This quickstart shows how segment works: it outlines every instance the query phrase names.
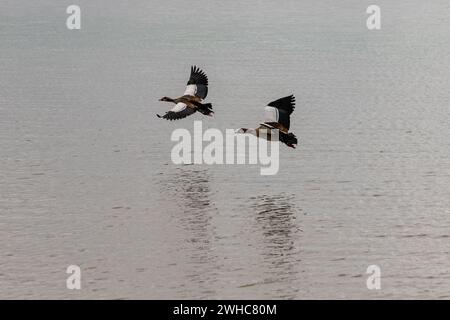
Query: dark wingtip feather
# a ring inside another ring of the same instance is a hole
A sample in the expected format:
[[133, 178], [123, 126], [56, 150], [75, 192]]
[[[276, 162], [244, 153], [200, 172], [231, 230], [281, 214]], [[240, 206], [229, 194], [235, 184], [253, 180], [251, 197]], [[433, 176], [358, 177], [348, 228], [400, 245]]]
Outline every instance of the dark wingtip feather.
[[207, 86], [208, 84], [208, 78], [205, 72], [199, 68], [195, 65], [191, 66], [191, 72], [189, 80], [187, 84], [201, 84]]
[[292, 93], [291, 95], [278, 99], [269, 103], [268, 106], [271, 106], [281, 110], [285, 110], [289, 114], [291, 114], [295, 108], [295, 97]]
[[295, 148], [295, 144], [296, 146], [298, 144], [298, 140], [295, 134], [291, 133], [285, 134], [287, 133], [280, 133], [279, 140], [280, 138], [280, 142], [281, 142], [287, 145], [287, 146]]

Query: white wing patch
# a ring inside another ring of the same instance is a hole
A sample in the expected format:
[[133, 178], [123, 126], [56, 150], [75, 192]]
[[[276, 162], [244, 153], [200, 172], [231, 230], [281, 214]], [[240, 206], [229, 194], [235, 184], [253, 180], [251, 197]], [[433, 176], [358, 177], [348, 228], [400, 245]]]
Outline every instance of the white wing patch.
[[266, 123], [261, 123], [259, 124], [267, 128], [272, 129], [276, 129], [274, 127]]
[[197, 86], [195, 84], [191, 84], [186, 86], [186, 91], [185, 89], [184, 95], [195, 96], [197, 92]]
[[186, 109], [187, 105], [185, 103], [181, 102], [177, 103], [170, 111], [175, 112], [180, 112]]
[[265, 108], [265, 122], [278, 122], [279, 116], [278, 109], [273, 107], [267, 106]]

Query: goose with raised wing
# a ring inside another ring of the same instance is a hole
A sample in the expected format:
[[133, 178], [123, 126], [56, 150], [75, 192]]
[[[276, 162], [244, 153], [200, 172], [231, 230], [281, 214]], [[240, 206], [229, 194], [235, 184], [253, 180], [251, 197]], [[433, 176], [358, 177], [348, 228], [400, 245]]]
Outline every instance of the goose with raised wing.
[[204, 71], [195, 66], [192, 66], [190, 76], [183, 96], [173, 99], [166, 96], [158, 100], [172, 103], [176, 105], [162, 116], [157, 114], [158, 117], [169, 120], [176, 120], [184, 118], [198, 111], [199, 112], [205, 115], [211, 116], [214, 114], [211, 103], [201, 103], [206, 97], [208, 93], [208, 79]]
[[[289, 132], [290, 124], [290, 116], [295, 108], [295, 97], [291, 95], [271, 102], [265, 107], [265, 121], [257, 128], [241, 128], [236, 131], [236, 133], [243, 133], [252, 134], [258, 137], [263, 137], [268, 140], [272, 140], [271, 130], [279, 130], [279, 141], [294, 149], [298, 142], [297, 138], [293, 133]], [[267, 135], [262, 135], [262, 130], [266, 131]]]

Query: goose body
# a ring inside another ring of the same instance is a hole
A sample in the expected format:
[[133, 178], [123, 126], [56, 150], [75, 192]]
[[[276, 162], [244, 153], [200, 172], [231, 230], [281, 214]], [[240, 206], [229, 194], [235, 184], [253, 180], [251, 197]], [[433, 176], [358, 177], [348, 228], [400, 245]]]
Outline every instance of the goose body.
[[[290, 125], [290, 116], [295, 108], [295, 97], [291, 95], [271, 102], [265, 107], [265, 121], [257, 128], [241, 128], [236, 131], [236, 133], [245, 133], [252, 134], [258, 137], [262, 137], [268, 140], [272, 140], [271, 130], [279, 130], [279, 141], [294, 149], [298, 142], [298, 141], [295, 135], [289, 131]], [[268, 134], [261, 134], [262, 130]]]
[[195, 66], [192, 66], [190, 76], [183, 96], [174, 99], [167, 97], [160, 98], [160, 101], [172, 102], [176, 105], [162, 116], [157, 114], [158, 117], [168, 120], [176, 120], [184, 118], [198, 111], [204, 115], [213, 116], [212, 105], [209, 103], [203, 104], [202, 102], [206, 97], [208, 93], [208, 79], [205, 73], [199, 68]]

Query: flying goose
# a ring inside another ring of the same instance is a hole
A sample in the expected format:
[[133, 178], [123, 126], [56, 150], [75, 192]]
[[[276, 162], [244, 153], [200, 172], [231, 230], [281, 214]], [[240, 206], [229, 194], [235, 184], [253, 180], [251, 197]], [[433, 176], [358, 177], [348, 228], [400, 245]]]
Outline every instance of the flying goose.
[[[295, 97], [291, 95], [271, 102], [265, 107], [265, 114], [266, 118], [264, 122], [259, 125], [261, 126], [255, 129], [243, 128], [238, 129], [235, 133], [245, 133], [252, 134], [259, 137], [261, 129], [269, 130], [274, 129], [279, 129], [279, 141], [294, 149], [298, 142], [296, 136], [292, 133], [288, 132], [290, 127], [290, 116], [295, 107]], [[270, 140], [270, 130], [267, 134], [267, 139]]]
[[201, 101], [206, 98], [208, 91], [208, 79], [205, 73], [199, 68], [195, 66], [192, 66], [190, 76], [184, 93], [181, 97], [174, 99], [165, 96], [158, 101], [174, 102], [175, 106], [170, 111], [166, 112], [163, 116], [157, 115], [159, 118], [163, 118], [169, 120], [176, 120], [184, 118], [198, 111], [205, 115], [212, 116], [213, 112], [211, 103], [202, 104]]

